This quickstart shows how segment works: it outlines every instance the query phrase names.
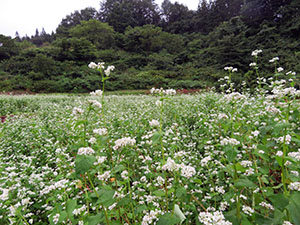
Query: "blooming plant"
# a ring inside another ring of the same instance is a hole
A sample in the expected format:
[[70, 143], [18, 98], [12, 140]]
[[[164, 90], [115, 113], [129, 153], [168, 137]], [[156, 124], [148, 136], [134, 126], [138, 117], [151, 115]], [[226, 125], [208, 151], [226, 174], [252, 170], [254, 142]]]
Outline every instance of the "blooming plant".
[[[163, 225], [182, 224], [186, 225], [207, 224], [300, 224], [299, 216], [300, 200], [300, 107], [299, 98], [300, 92], [290, 80], [266, 80], [270, 92], [240, 93], [226, 85], [227, 89], [222, 93], [204, 92], [193, 95], [176, 95], [176, 90], [151, 89], [152, 95], [136, 96], [103, 96], [104, 89], [92, 92], [90, 96], [79, 97], [62, 95], [44, 96], [0, 96], [1, 115], [15, 114], [0, 125], [0, 224], [106, 224], [113, 225], [122, 224]], [[90, 68], [100, 69], [106, 79], [104, 64], [90, 64]], [[297, 75], [290, 72], [286, 77], [295, 83]], [[104, 99], [106, 111], [99, 116], [99, 111], [103, 112]], [[256, 57], [261, 51], [256, 51], [252, 56]], [[96, 99], [101, 96], [101, 103]]]

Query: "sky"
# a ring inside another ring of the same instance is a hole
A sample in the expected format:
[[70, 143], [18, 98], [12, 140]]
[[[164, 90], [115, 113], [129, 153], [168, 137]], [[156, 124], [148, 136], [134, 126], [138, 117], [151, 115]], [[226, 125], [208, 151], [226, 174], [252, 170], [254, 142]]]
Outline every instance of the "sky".
[[[43, 27], [48, 34], [55, 30], [63, 18], [70, 14], [76, 10], [80, 10], [89, 7], [93, 7], [99, 10], [100, 6], [100, 0], [0, 0], [0, 34], [8, 36], [14, 37], [17, 30], [19, 34], [22, 37], [26, 35], [30, 36], [35, 34], [36, 28], [41, 32]], [[198, 5], [199, 0], [177, 0], [177, 2], [186, 5], [190, 9], [196, 10]], [[155, 0], [156, 4], [160, 6], [163, 0]], [[174, 3], [176, 0], [169, 0]]]

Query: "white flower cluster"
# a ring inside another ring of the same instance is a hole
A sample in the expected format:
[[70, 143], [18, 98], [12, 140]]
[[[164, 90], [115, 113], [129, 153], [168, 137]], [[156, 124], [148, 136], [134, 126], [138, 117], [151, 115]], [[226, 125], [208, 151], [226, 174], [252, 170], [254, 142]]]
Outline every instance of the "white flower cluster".
[[81, 208], [74, 209], [72, 213], [73, 215], [77, 216], [81, 214], [83, 212], [87, 210], [87, 208], [84, 204]]
[[153, 127], [158, 126], [160, 125], [159, 121], [152, 119], [154, 120], [149, 121], [149, 125]]
[[222, 113], [218, 114], [218, 119], [228, 119], [228, 117], [225, 113]]
[[224, 95], [223, 99], [222, 97], [222, 102], [224, 99], [228, 101], [236, 100], [240, 100], [248, 98], [246, 96], [241, 94], [238, 92], [232, 92], [232, 93]]
[[180, 167], [181, 166], [174, 161], [174, 160], [169, 157], [167, 160], [167, 163], [166, 161], [165, 165], [162, 166], [162, 170], [167, 170], [171, 172], [176, 171], [178, 171]]
[[96, 156], [96, 162], [94, 162], [94, 165], [99, 165], [106, 161], [107, 157], [103, 156]]
[[182, 165], [181, 168], [181, 176], [188, 178], [189, 178], [193, 177], [196, 173], [196, 171], [194, 167], [190, 166]]
[[277, 73], [278, 71], [279, 73], [283, 71], [284, 69], [282, 67], [278, 67], [277, 69]]
[[248, 65], [251, 67], [255, 67], [257, 64], [254, 62], [253, 62]]
[[53, 218], [53, 223], [56, 224], [58, 223], [60, 217], [60, 213], [59, 215], [58, 213], [54, 215]]
[[239, 163], [244, 167], [251, 167], [252, 165], [252, 161], [244, 160]]
[[126, 180], [129, 179], [128, 175], [128, 171], [126, 170], [124, 170], [121, 174], [122, 179]]
[[180, 168], [181, 170], [181, 176], [188, 178], [189, 178], [193, 177], [196, 173], [196, 171], [194, 167], [182, 164], [177, 164], [174, 160], [169, 157], [167, 160], [166, 164], [162, 166], [162, 170], [167, 170], [171, 172], [175, 171], [179, 171]]
[[300, 191], [300, 182], [292, 182], [294, 183], [290, 183], [289, 186], [288, 186], [290, 190], [293, 190]]
[[285, 74], [288, 75], [296, 76], [296, 72], [290, 71], [289, 71]]
[[250, 216], [253, 216], [251, 215], [255, 212], [254, 211], [251, 207], [243, 205], [242, 207], [242, 211], [246, 214]]
[[289, 151], [288, 156], [293, 158], [297, 160], [298, 161], [300, 161], [300, 149], [298, 149], [298, 152], [290, 152]]
[[282, 225], [294, 225], [288, 221], [284, 221]]
[[258, 54], [262, 53], [262, 50], [254, 50], [251, 54], [252, 56], [257, 57], [258, 55]]
[[122, 138], [115, 141], [115, 146], [112, 147], [114, 148], [112, 149], [117, 150], [122, 147], [127, 146], [132, 146], [136, 144], [136, 140], [132, 138], [128, 137], [124, 137], [126, 138]]
[[94, 129], [93, 132], [95, 134], [102, 136], [106, 135], [108, 132], [106, 128], [100, 128], [98, 129]]
[[176, 90], [172, 89], [168, 89], [164, 90], [163, 88], [157, 89], [153, 87], [154, 88], [150, 89], [150, 93], [153, 94], [157, 94], [172, 95], [176, 95]]
[[142, 224], [140, 225], [146, 225], [153, 224], [153, 221], [157, 221], [158, 220], [158, 216], [163, 212], [160, 210], [159, 210], [155, 209], [157, 210], [152, 210], [143, 217]]
[[275, 63], [273, 62], [279, 61], [279, 57], [275, 57], [270, 60], [268, 61], [271, 63]]
[[207, 166], [209, 161], [212, 159], [211, 156], [206, 156], [208, 157], [203, 158], [200, 163], [202, 167], [206, 167]]
[[225, 145], [238, 145], [241, 143], [239, 141], [233, 138], [223, 138], [220, 142], [220, 144], [224, 146]]
[[67, 188], [69, 185], [69, 181], [65, 179], [61, 179], [63, 180], [58, 181], [51, 185], [47, 186], [43, 189], [40, 191], [40, 195], [42, 196], [49, 193], [53, 190], [57, 190], [57, 189], [59, 190]]
[[78, 107], [74, 107], [73, 111], [72, 112], [73, 115], [75, 116], [82, 115], [84, 112], [84, 110]]
[[96, 107], [100, 109], [102, 108], [102, 104], [96, 100], [88, 100], [89, 103]]
[[261, 202], [259, 205], [265, 208], [273, 211], [274, 209], [274, 207], [270, 204], [266, 202]]
[[286, 142], [284, 143], [289, 144], [290, 144], [291, 140], [291, 136], [288, 134], [285, 136], [280, 137], [276, 140], [282, 143]]
[[111, 171], [107, 171], [102, 174], [98, 175], [97, 174], [97, 178], [102, 181], [105, 181], [109, 179], [111, 175], [110, 172]]
[[111, 65], [109, 66], [108, 66], [104, 72], [106, 76], [109, 76], [112, 70], [113, 71], [115, 68], [115, 66]]
[[95, 153], [95, 152], [92, 148], [88, 147], [82, 147], [78, 149], [77, 155], [90, 155]]
[[224, 67], [224, 70], [231, 72], [236, 72], [239, 70], [237, 68], [233, 68], [232, 66], [228, 67]]
[[292, 87], [286, 88], [282, 88], [282, 86], [277, 86], [273, 88], [272, 93], [276, 96], [273, 96], [278, 98], [289, 95], [290, 96], [299, 96], [300, 94], [300, 90], [296, 90], [296, 89]]
[[217, 211], [213, 212], [200, 212], [198, 217], [199, 221], [205, 225], [217, 225], [215, 224], [222, 225], [231, 225], [232, 223], [228, 221], [226, 221], [224, 216], [221, 211]]
[[0, 194], [0, 199], [1, 201], [5, 201], [8, 200], [9, 196], [9, 193], [10, 189], [4, 189], [0, 188], [0, 192], [2, 192], [1, 196]]
[[102, 96], [103, 92], [102, 90], [96, 90], [92, 92], [90, 92], [91, 97], [92, 96]]
[[100, 62], [97, 64], [94, 62], [90, 62], [92, 63], [89, 63], [88, 67], [92, 69], [99, 69], [104, 70], [104, 72], [106, 76], [109, 76], [112, 70], [113, 71], [115, 68], [116, 67], [112, 65], [108, 66], [107, 66], [106, 70], [104, 64], [105, 64], [104, 62]]

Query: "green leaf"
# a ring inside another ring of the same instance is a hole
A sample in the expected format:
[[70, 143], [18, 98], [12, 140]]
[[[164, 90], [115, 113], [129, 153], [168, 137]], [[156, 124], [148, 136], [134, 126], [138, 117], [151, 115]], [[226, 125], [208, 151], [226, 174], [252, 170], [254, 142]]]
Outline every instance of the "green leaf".
[[73, 212], [77, 205], [77, 201], [72, 199], [68, 199], [67, 203], [66, 204], [66, 210], [69, 218], [72, 218], [73, 216]]
[[282, 193], [277, 193], [279, 194], [276, 194], [269, 196], [269, 198], [272, 203], [272, 205], [281, 210], [282, 210], [288, 205], [289, 201]]
[[77, 155], [75, 162], [75, 168], [76, 174], [83, 174], [89, 170], [92, 166], [96, 159], [94, 156], [82, 155]]
[[114, 199], [113, 198], [113, 197], [115, 193], [115, 191], [113, 190], [105, 189], [103, 188], [98, 191], [100, 202], [101, 203], [105, 204], [106, 203]]
[[165, 192], [166, 191], [161, 190], [157, 190], [153, 192], [154, 195], [160, 197], [162, 197], [166, 195]]
[[160, 143], [160, 140], [162, 136], [162, 134], [158, 132], [155, 132], [152, 136], [152, 140], [153, 144], [157, 144]]
[[116, 173], [120, 171], [124, 171], [126, 168], [125, 166], [121, 165], [117, 165], [114, 169], [115, 174]]
[[105, 221], [105, 217], [104, 217], [103, 213], [99, 213], [101, 214], [98, 214], [94, 216], [90, 216], [88, 217], [86, 223], [87, 221], [88, 225], [96, 225], [100, 223], [100, 222], [104, 222]]
[[256, 186], [253, 182], [248, 179], [239, 179], [235, 184], [236, 187], [256, 187]]
[[164, 214], [161, 218], [160, 216], [158, 223], [157, 221], [157, 225], [173, 225], [177, 224], [181, 222], [180, 218], [175, 215], [170, 213], [168, 213]]
[[176, 189], [176, 197], [181, 198], [181, 197], [186, 195], [186, 189], [182, 187], [180, 187]]
[[228, 146], [225, 151], [225, 155], [226, 155], [229, 162], [233, 162], [236, 157], [238, 153], [237, 152], [232, 146]]
[[282, 157], [276, 156], [275, 158], [279, 165], [280, 166], [282, 167], [283, 161]]

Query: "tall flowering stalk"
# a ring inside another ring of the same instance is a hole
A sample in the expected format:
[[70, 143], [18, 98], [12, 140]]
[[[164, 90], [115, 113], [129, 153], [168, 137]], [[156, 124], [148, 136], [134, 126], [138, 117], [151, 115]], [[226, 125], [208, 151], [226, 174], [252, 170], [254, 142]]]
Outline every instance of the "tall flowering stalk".
[[105, 81], [110, 78], [110, 73], [116, 68], [112, 65], [110, 65], [105, 68], [105, 64], [104, 62], [100, 62], [97, 64], [94, 62], [92, 62], [87, 66], [92, 69], [96, 69], [100, 73], [102, 80], [102, 94], [101, 92], [102, 100], [101, 99], [102, 107], [102, 114], [104, 110], [104, 97], [105, 85]]
[[251, 67], [254, 67], [258, 81], [259, 87], [260, 90], [261, 88], [261, 83], [260, 76], [258, 70], [258, 56], [261, 52], [262, 54], [262, 50], [254, 50], [251, 55], [255, 58], [255, 62], [250, 64]]

